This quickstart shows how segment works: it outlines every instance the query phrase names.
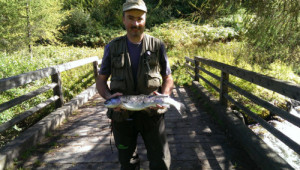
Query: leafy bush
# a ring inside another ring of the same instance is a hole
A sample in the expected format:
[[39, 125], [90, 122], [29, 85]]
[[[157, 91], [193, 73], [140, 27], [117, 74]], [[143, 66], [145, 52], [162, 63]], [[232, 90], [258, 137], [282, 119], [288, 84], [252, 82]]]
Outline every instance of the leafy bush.
[[80, 9], [74, 9], [62, 24], [62, 28], [61, 32], [63, 33], [61, 38], [63, 42], [67, 43], [69, 45], [79, 46], [98, 47], [103, 46], [106, 44], [115, 37], [121, 34], [123, 32], [119, 29], [115, 29], [101, 26], [101, 22], [97, 22], [92, 18], [91, 18], [90, 14]]
[[220, 26], [226, 27], [230, 27], [234, 29], [235, 31], [239, 33], [239, 35], [244, 34], [246, 31], [243, 24], [243, 19], [245, 16], [245, 11], [244, 9], [240, 9], [237, 13], [221, 17], [207, 22], [212, 24], [212, 26], [217, 27], [222, 27]]
[[122, 22], [122, 1], [118, 0], [104, 0], [100, 1], [95, 0], [94, 3], [93, 7], [89, 10], [91, 14], [91, 17], [99, 24], [103, 26], [108, 27], [118, 28], [122, 27], [123, 23]]
[[197, 46], [207, 45], [214, 42], [223, 41], [221, 42], [229, 41], [233, 39], [238, 37], [238, 33], [233, 28], [227, 27], [228, 28], [222, 27], [213, 27], [209, 25], [204, 25], [202, 26], [194, 24], [188, 21], [182, 20], [173, 20], [173, 21], [156, 26], [150, 29], [151, 34], [161, 39], [166, 43], [167, 47], [171, 49], [175, 47], [178, 48], [182, 47]]

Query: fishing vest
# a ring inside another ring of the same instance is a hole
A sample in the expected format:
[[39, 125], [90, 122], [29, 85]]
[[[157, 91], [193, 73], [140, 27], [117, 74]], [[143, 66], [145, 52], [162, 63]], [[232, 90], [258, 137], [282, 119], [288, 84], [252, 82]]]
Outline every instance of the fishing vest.
[[142, 43], [142, 49], [138, 66], [137, 79], [136, 85], [134, 82], [134, 80], [131, 67], [131, 63], [126, 40], [126, 35], [115, 39], [111, 42], [109, 48], [111, 60], [111, 81], [110, 88], [112, 93], [119, 92], [123, 93], [125, 95], [132, 95], [143, 94], [148, 95], [152, 93], [153, 91], [157, 91], [161, 85], [161, 80], [159, 59], [160, 53], [161, 44], [162, 42], [158, 39], [151, 36], [145, 34]]

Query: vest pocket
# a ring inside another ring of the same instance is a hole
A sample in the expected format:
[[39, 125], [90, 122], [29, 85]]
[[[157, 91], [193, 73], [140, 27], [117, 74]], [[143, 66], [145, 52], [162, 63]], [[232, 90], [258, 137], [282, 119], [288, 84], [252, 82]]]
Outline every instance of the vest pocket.
[[156, 66], [158, 63], [157, 52], [155, 51], [148, 51], [150, 50], [146, 51], [146, 59], [150, 66]]
[[122, 68], [124, 65], [124, 58], [125, 58], [123, 53], [121, 54], [120, 54], [117, 56], [112, 57], [112, 64], [114, 68]]
[[126, 85], [124, 75], [124, 68], [125, 58], [124, 53], [120, 53], [122, 54], [115, 55], [111, 58], [112, 66], [112, 75], [111, 80], [110, 89], [115, 92], [122, 92], [126, 89]]
[[112, 77], [111, 80], [110, 89], [115, 92], [123, 92], [126, 88], [125, 79], [120, 77]]
[[149, 73], [147, 74], [146, 75], [146, 84], [147, 88], [157, 88], [161, 86], [161, 82], [160, 75], [156, 73]]

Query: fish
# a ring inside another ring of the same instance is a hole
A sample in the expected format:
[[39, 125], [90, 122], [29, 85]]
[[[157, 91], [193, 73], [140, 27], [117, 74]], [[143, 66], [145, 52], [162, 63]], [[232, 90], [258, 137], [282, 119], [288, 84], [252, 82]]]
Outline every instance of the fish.
[[150, 107], [155, 107], [158, 105], [169, 108], [171, 105], [175, 107], [181, 115], [185, 113], [186, 108], [185, 108], [184, 104], [181, 103], [175, 100], [169, 96], [167, 95], [121, 95], [123, 96], [119, 96], [106, 100], [104, 103], [105, 107], [110, 108], [116, 108], [118, 107], [122, 109], [133, 111], [138, 111], [145, 110]]

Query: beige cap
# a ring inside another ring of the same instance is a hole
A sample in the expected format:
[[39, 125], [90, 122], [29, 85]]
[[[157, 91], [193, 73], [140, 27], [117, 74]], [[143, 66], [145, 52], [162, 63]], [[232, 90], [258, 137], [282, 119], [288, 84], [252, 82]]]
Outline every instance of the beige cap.
[[147, 8], [143, 0], [126, 0], [126, 1], [123, 5], [123, 12], [133, 9], [136, 9], [141, 10], [145, 12], [147, 12]]

